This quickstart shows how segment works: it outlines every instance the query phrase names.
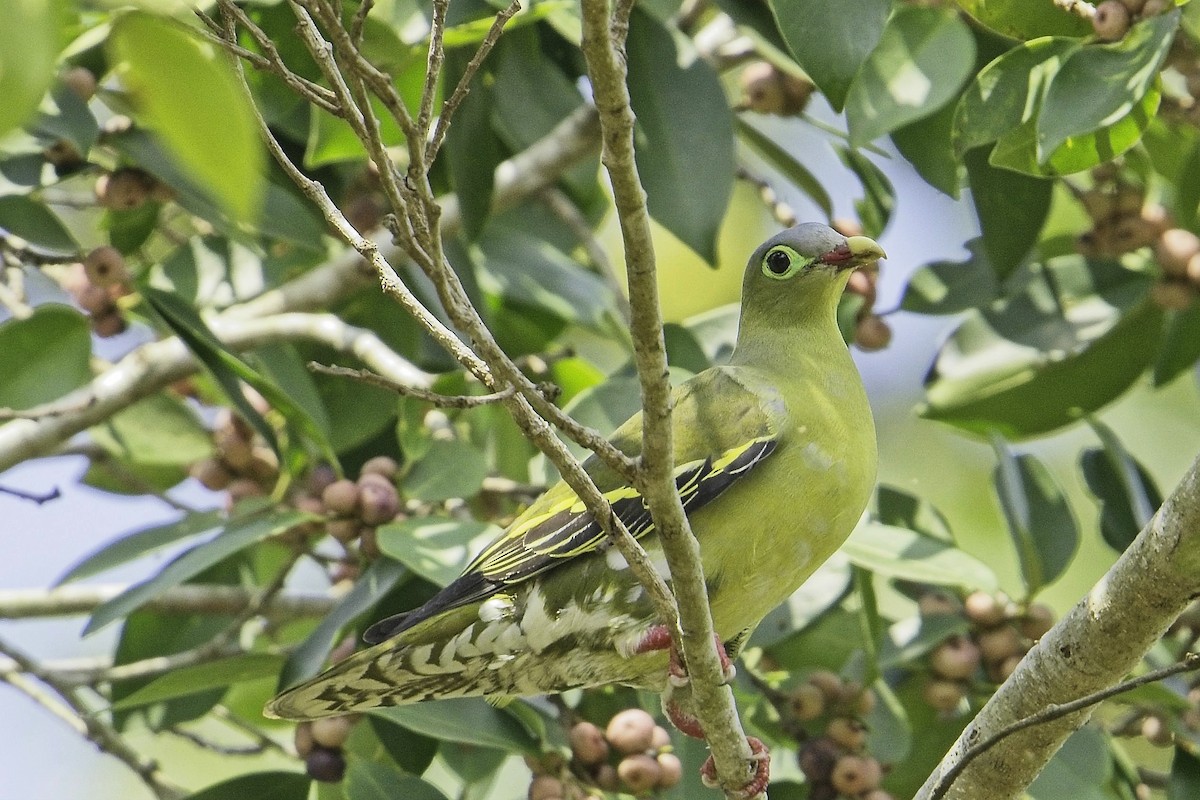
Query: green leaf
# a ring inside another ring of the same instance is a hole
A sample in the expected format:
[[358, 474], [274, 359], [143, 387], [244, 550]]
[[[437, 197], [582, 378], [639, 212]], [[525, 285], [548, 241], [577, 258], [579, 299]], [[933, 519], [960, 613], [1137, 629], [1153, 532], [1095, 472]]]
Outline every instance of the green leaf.
[[418, 777], [406, 773], [390, 764], [376, 761], [353, 760], [350, 764], [343, 784], [346, 800], [395, 800], [400, 797], [406, 800], [446, 800], [446, 796], [437, 788]]
[[54, 67], [66, 21], [66, 4], [61, 0], [8, 0], [0, 5], [0, 96], [5, 100], [0, 105], [0, 136], [26, 122], [34, 113], [54, 77]]
[[710, 63], [694, 54], [688, 41], [681, 39], [647, 13], [635, 8], [631, 17], [627, 45], [630, 99], [638, 124], [635, 155], [638, 171], [646, 191], [650, 216], [709, 263], [715, 265], [717, 236], [732, 192], [734, 175], [733, 118], [720, 80]]
[[24, 319], [10, 319], [0, 325], [0, 407], [24, 409], [54, 400], [87, 383], [91, 377], [89, 362], [91, 351], [90, 327], [85, 317], [70, 307], [56, 304], [37, 306], [32, 315]]
[[431, 737], [421, 735], [379, 716], [368, 715], [366, 720], [382, 747], [400, 768], [411, 775], [422, 775], [425, 771], [438, 751], [438, 740]]
[[827, 218], [831, 218], [833, 214], [832, 200], [818, 179], [789, 152], [741, 117], [737, 117], [735, 121], [739, 137], [744, 141], [784, 178], [810, 198], [825, 214]]
[[190, 695], [216, 688], [226, 688], [239, 683], [275, 675], [283, 664], [284, 656], [262, 653], [243, 653], [222, 659], [175, 669], [160, 676], [136, 691], [114, 703], [112, 709], [127, 709]]
[[932, 7], [902, 6], [889, 19], [877, 46], [864, 63], [849, 89], [845, 111], [849, 127], [851, 144], [861, 146], [904, 125], [929, 116], [956, 95], [961, 85], [971, 73], [975, 58], [975, 42], [969, 29], [953, 10]]
[[953, 538], [947, 520], [929, 501], [895, 488], [880, 484], [877, 490], [876, 517], [883, 524], [905, 528], [942, 541], [952, 542]]
[[407, 471], [402, 480], [401, 488], [405, 495], [427, 502], [438, 502], [453, 498], [468, 498], [478, 492], [487, 473], [486, 459], [482, 451], [468, 442], [461, 440], [435, 440], [431, 441], [425, 454]]
[[491, 705], [481, 698], [452, 698], [411, 705], [375, 709], [367, 712], [382, 717], [409, 729], [441, 740], [466, 743], [500, 750], [537, 755], [541, 751], [538, 743], [516, 719]]
[[1194, 304], [1189, 309], [1169, 314], [1160, 351], [1155, 359], [1153, 369], [1153, 383], [1155, 387], [1165, 385], [1193, 366], [1200, 357], [1200, 304]]
[[955, 153], [952, 140], [952, 128], [956, 105], [948, 103], [937, 112], [892, 131], [891, 138], [897, 149], [927, 183], [945, 194], [958, 199], [962, 168], [961, 160]]
[[1108, 785], [1113, 778], [1113, 760], [1106, 734], [1097, 727], [1089, 725], [1081, 728], [1069, 737], [1028, 789], [1028, 793], [1032, 800], [1061, 800], [1066, 797], [1075, 800], [1111, 800], [1116, 795]]
[[24, 195], [0, 196], [0, 229], [27, 242], [32, 250], [47, 256], [65, 258], [78, 257], [81, 248], [59, 218], [42, 203]]
[[51, 142], [64, 140], [72, 144], [81, 156], [86, 157], [99, 135], [98, 123], [87, 102], [60, 82], [53, 87], [47, 100], [43, 102], [37, 117], [28, 128], [34, 135]]
[[973, 308], [985, 307], [995, 299], [998, 293], [996, 274], [987, 257], [981, 238], [974, 238], [963, 244], [971, 254], [967, 260], [958, 262], [946, 261], [932, 262], [917, 269], [910, 277], [901, 301], [901, 309], [922, 314], [954, 314]]
[[[475, 75], [470, 84], [470, 91], [455, 113], [452, 124], [448, 130], [443, 150], [447, 161], [451, 183], [459, 200], [465, 235], [470, 239], [477, 238], [490, 216], [495, 170], [507, 155], [492, 127], [497, 89], [485, 68]], [[474, 51], [450, 50], [446, 53], [446, 81], [457, 80]]]
[[891, 7], [889, 0], [842, 0], [836, 4], [821, 0], [770, 0], [769, 4], [776, 17], [780, 32], [796, 60], [810, 76], [836, 110], [842, 110], [852, 83], [861, 66], [880, 41]]
[[188, 796], [187, 800], [245, 800], [250, 797], [256, 800], [307, 800], [312, 782], [307, 775], [292, 772], [276, 771], [264, 771], [237, 776], [199, 791]]
[[373, 606], [408, 574], [407, 569], [399, 563], [388, 559], [376, 559], [358, 578], [351, 589], [288, 658], [280, 674], [278, 689], [282, 690], [317, 674], [337, 641], [340, 630]]
[[[307, 440], [319, 450], [327, 463], [335, 465], [339, 462], [326, 435], [307, 412], [276, 386], [228, 350], [208, 328], [194, 308], [175, 294], [144, 286], [141, 294], [205, 366], [221, 386], [230, 402], [264, 438], [278, 455], [281, 463], [287, 470], [298, 471], [304, 458], [300, 439]], [[239, 385], [238, 380], [244, 381], [260, 393], [272, 407], [284, 416], [293, 435], [289, 437], [287, 450], [282, 450], [274, 430], [246, 398]]]
[[817, 569], [785, 602], [768, 613], [754, 630], [750, 643], [753, 647], [769, 647], [803, 629], [840, 601], [850, 588], [852, 568], [849, 559], [841, 552], [837, 552]]
[[218, 535], [189, 549], [170, 562], [152, 578], [137, 584], [97, 607], [84, 630], [84, 634], [90, 634], [126, 616], [164, 592], [187, 581], [204, 570], [266, 538], [283, 533], [300, 524], [318, 519], [311, 514], [295, 511], [264, 511], [231, 520]]
[[857, 176], [864, 189], [864, 197], [853, 202], [866, 235], [877, 238], [888, 225], [895, 203], [895, 193], [890, 181], [882, 170], [861, 153], [850, 148], [835, 146], [839, 156], [845, 166]]
[[415, 517], [381, 526], [377, 530], [378, 546], [384, 554], [406, 565], [415, 573], [439, 586], [445, 586], [459, 576], [477, 548], [472, 548], [472, 543], [484, 536], [493, 537], [500, 532], [497, 526], [479, 521], [433, 516], [429, 517]]
[[1176, 746], [1167, 789], [1167, 800], [1186, 800], [1200, 796], [1200, 758], [1182, 747]]
[[1008, 37], [1023, 39], [1052, 35], [1074, 36], [1079, 37], [1092, 35], [1092, 26], [1080, 16], [1058, 4], [1044, 2], [1040, 0], [956, 0], [957, 4], [989, 29]]
[[238, 219], [255, 219], [262, 207], [265, 159], [252, 107], [239, 86], [225, 55], [175, 22], [134, 10], [118, 18], [108, 39], [111, 58], [148, 126], [159, 134], [176, 159]]
[[907, 529], [875, 522], [868, 522], [857, 527], [843, 546], [843, 550], [854, 564], [888, 577], [935, 585], [960, 587], [967, 590], [978, 589], [992, 590], [997, 586], [995, 575], [987, 565], [950, 544]]
[[995, 436], [992, 441], [999, 461], [994, 474], [994, 482], [1007, 525], [1017, 553], [1026, 590], [1026, 597], [1032, 597], [1062, 574], [1078, 549], [1079, 531], [1067, 501], [1050, 472], [1039, 459], [1029, 454], [1015, 455], [1000, 436]]
[[1111, 429], [1095, 420], [1091, 420], [1091, 425], [1101, 439], [1103, 447], [1086, 449], [1081, 456], [1081, 466], [1086, 485], [1101, 505], [1100, 519], [1101, 533], [1106, 543], [1119, 552], [1123, 552], [1150, 520], [1163, 499], [1148, 471], [1130, 455]]
[[1134, 25], [1120, 41], [1109, 44], [1085, 46], [1069, 56], [1050, 84], [1037, 124], [1038, 162], [1047, 162], [1056, 149], [1073, 137], [1088, 134], [1110, 125], [1134, 111], [1138, 103], [1150, 90], [1165, 59], [1179, 24], [1180, 11], [1174, 10], [1166, 14], [1151, 17]]
[[216, 511], [191, 512], [176, 522], [150, 527], [124, 536], [106, 544], [71, 567], [55, 584], [60, 585], [96, 575], [149, 554], [183, 539], [215, 532], [222, 524], [222, 515]]
[[926, 404], [920, 414], [984, 435], [996, 430], [1008, 439], [1039, 435], [1078, 421], [1083, 414], [1098, 410], [1124, 393], [1144, 371], [1155, 355], [1161, 336], [1162, 310], [1147, 301], [1129, 312], [1103, 334], [1042, 352], [1000, 336], [981, 315], [969, 315], [943, 346], [933, 369], [926, 379]]
[[191, 408], [181, 399], [170, 393], [163, 391], [134, 403], [88, 431], [92, 438], [108, 458], [94, 458], [84, 481], [98, 488], [119, 492], [145, 493], [147, 489], [163, 491], [177, 484], [186, 477], [189, 465], [210, 455], [213, 450], [211, 435]]
[[1049, 212], [1054, 182], [994, 167], [988, 163], [986, 150], [977, 148], [966, 153], [965, 160], [972, 200], [981, 227], [984, 249], [998, 279], [1003, 280], [1015, 270], [1032, 250], [1037, 241]]

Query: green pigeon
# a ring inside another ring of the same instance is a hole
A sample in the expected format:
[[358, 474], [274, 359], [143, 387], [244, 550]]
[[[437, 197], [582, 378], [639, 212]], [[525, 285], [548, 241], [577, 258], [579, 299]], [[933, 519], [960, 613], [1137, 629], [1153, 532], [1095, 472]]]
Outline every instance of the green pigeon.
[[[738, 342], [728, 365], [709, 367], [675, 389], [673, 421], [677, 487], [700, 548], [716, 633], [731, 657], [763, 616], [783, 601], [847, 538], [866, 506], [876, 475], [875, 429], [863, 385], [836, 323], [836, 308], [853, 269], [885, 256], [869, 237], [845, 237], [824, 224], [806, 222], [771, 237], [754, 251], [745, 270]], [[363, 634], [369, 645], [311, 680], [287, 689], [265, 707], [269, 717], [304, 720], [438, 698], [535, 695], [616, 683], [664, 691], [677, 659], [648, 595], [572, 490], [561, 481], [544, 493], [465, 568], [462, 575], [417, 609], [378, 621]], [[583, 465], [621, 519], [669, 579], [652, 521], [640, 495], [593, 455]], [[643, 439], [640, 413], [623, 424], [610, 439], [624, 453], [637, 455]]]

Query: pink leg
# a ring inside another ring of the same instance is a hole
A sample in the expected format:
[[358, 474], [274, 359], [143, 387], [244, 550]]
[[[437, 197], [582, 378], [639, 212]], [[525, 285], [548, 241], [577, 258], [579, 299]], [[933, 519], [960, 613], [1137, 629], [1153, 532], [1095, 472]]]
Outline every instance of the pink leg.
[[[635, 648], [634, 653], [644, 653], [656, 650], [669, 650], [669, 678], [674, 685], [683, 686], [688, 682], [688, 676], [680, 655], [673, 646], [668, 629], [665, 625], [656, 625], [649, 629]], [[714, 639], [724, 677], [727, 682], [732, 680], [736, 671], [719, 637], [714, 633]]]
[[[743, 788], [737, 791], [738, 796], [747, 800], [752, 800], [765, 792], [769, 782], [769, 773], [770, 755], [765, 745], [758, 739], [754, 737], [746, 737], [753, 754], [752, 758], [755, 763], [755, 773]], [[717, 780], [715, 765], [711, 755], [700, 769], [702, 781], [711, 788], [716, 788], [720, 785]]]

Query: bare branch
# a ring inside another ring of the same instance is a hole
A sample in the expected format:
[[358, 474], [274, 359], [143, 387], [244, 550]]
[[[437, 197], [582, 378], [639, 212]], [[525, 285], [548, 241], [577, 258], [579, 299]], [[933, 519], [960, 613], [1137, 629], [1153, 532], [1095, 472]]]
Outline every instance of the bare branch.
[[435, 97], [444, 62], [443, 36], [449, 0], [432, 0], [432, 16], [426, 75], [423, 87], [417, 123], [417, 128], [423, 139], [428, 136]]
[[[90, 613], [97, 607], [128, 590], [129, 586], [121, 584], [100, 584], [78, 585], [69, 584], [51, 589], [0, 589], [0, 619], [22, 619], [69, 616]], [[184, 584], [163, 592], [147, 603], [145, 608], [159, 613], [176, 614], [236, 614], [244, 610], [253, 600], [253, 594], [244, 588], [222, 585]], [[262, 614], [271, 619], [284, 619], [325, 616], [336, 605], [334, 599], [326, 595], [289, 593], [271, 597], [261, 610]]]
[[5, 494], [25, 500], [33, 502], [38, 505], [55, 500], [61, 497], [61, 492], [57, 486], [48, 492], [40, 494], [36, 494], [16, 489], [10, 487], [0, 486], [0, 494]]
[[514, 387], [510, 386], [498, 392], [480, 395], [445, 395], [396, 382], [367, 370], [359, 370], [313, 362], [309, 362], [307, 366], [312, 371], [333, 376], [348, 378], [372, 385], [443, 408], [468, 409], [501, 402], [511, 397], [514, 393]]
[[582, 213], [566, 194], [556, 187], [552, 187], [541, 193], [541, 199], [552, 213], [567, 226], [580, 241], [589, 259], [609, 286], [616, 300], [619, 313], [626, 324], [630, 323], [631, 317], [630, 305], [623, 286], [610, 259], [598, 241], [593, 230]]

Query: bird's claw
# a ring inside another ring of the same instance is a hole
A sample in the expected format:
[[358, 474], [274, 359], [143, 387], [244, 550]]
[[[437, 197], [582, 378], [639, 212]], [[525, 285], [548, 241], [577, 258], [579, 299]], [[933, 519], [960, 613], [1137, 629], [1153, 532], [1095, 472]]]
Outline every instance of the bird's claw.
[[[743, 800], [752, 800], [764, 794], [769, 782], [769, 774], [770, 756], [769, 751], [762, 741], [754, 737], [746, 737], [752, 752], [751, 761], [754, 767], [754, 774], [744, 786], [732, 793]], [[701, 780], [708, 788], [721, 788], [717, 777], [715, 763], [711, 755], [700, 769]]]

